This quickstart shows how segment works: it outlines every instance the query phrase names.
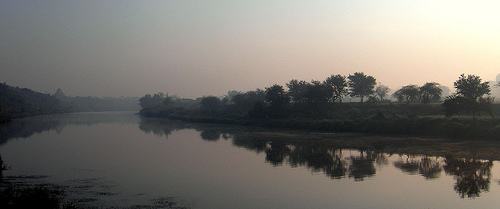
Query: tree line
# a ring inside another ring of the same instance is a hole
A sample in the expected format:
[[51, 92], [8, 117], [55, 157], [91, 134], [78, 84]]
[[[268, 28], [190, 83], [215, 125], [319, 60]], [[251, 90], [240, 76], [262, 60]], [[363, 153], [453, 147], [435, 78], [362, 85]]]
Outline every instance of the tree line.
[[[161, 116], [195, 114], [226, 116], [234, 118], [259, 119], [280, 118], [306, 118], [325, 119], [338, 116], [338, 110], [346, 96], [357, 97], [361, 104], [389, 103], [388, 96], [391, 88], [376, 82], [375, 78], [362, 72], [356, 72], [347, 76], [341, 75], [332, 75], [321, 81], [317, 80], [307, 81], [294, 79], [289, 81], [285, 86], [274, 84], [264, 89], [258, 89], [246, 92], [230, 91], [223, 97], [207, 96], [194, 100], [168, 96], [168, 94], [159, 93], [152, 95], [148, 94], [138, 100], [142, 109], [141, 114], [148, 116]], [[454, 84], [456, 93], [446, 98], [442, 104], [446, 117], [464, 113], [471, 113], [474, 117], [483, 111], [487, 111], [493, 117], [491, 106], [493, 98], [488, 96], [491, 90], [488, 82], [482, 82], [479, 76], [462, 74]], [[413, 85], [403, 86], [391, 95], [401, 103], [407, 104], [414, 103], [421, 103], [425, 105], [432, 103], [440, 103], [443, 90], [438, 82], [428, 82], [421, 86]]]

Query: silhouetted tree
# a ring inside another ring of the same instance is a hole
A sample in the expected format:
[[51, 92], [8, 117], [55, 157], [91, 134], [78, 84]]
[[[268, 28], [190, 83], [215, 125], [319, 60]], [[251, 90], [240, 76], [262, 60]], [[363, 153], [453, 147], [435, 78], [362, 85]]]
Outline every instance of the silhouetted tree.
[[431, 102], [437, 102], [440, 100], [442, 92], [442, 90], [440, 87], [439, 83], [432, 82], [428, 82], [421, 86], [420, 89], [420, 94], [422, 99], [422, 103], [427, 104]]
[[348, 84], [346, 80], [346, 77], [341, 75], [331, 75], [331, 76], [327, 78], [324, 82], [326, 85], [331, 86], [332, 90], [333, 88], [333, 93], [332, 102], [338, 101], [340, 103], [342, 102], [342, 98], [348, 93], [348, 88], [347, 90]]
[[404, 100], [406, 100], [407, 105], [408, 104], [412, 101], [417, 100], [419, 97], [419, 87], [415, 85], [407, 85], [398, 90], [393, 94], [395, 98], [397, 98], [400, 102]]
[[275, 84], [270, 87], [266, 88], [266, 92], [265, 101], [270, 103], [271, 109], [274, 111], [278, 111], [290, 102], [290, 98], [285, 91], [282, 86], [278, 85]]
[[316, 104], [321, 103], [326, 103], [332, 98], [333, 92], [333, 88], [330, 86], [325, 84], [318, 81], [313, 81], [307, 86], [307, 90], [305, 96], [307, 102]]
[[200, 103], [201, 107], [202, 110], [213, 114], [220, 108], [221, 104], [221, 100], [218, 98], [214, 96], [208, 96], [202, 98]]
[[289, 90], [288, 93], [291, 98], [292, 101], [296, 103], [305, 102], [306, 100], [305, 95], [306, 95], [309, 84], [305, 81], [300, 81], [296, 79], [294, 79], [289, 82], [285, 85], [287, 86]]
[[232, 102], [234, 97], [235, 96], [243, 93], [240, 92], [235, 90], [230, 90], [232, 91], [228, 91], [227, 93], [228, 94], [224, 96], [224, 100], [225, 98], [228, 102]]
[[168, 93], [166, 96], [164, 93], [158, 92], [160, 93], [157, 93], [152, 96], [149, 94], [147, 94], [139, 99], [139, 104], [143, 109], [156, 107], [162, 104], [166, 97], [167, 99], [168, 97]]
[[348, 83], [351, 97], [360, 97], [361, 101], [362, 102], [363, 102], [364, 98], [374, 93], [374, 88], [376, 84], [376, 80], [373, 76], [368, 76], [361, 72], [357, 72], [352, 75], [347, 76], [349, 80]]
[[254, 107], [257, 102], [264, 102], [266, 93], [262, 90], [258, 89], [254, 91], [250, 91], [243, 93], [235, 95], [232, 98], [232, 102], [234, 105], [237, 113], [242, 114], [246, 114]]
[[457, 90], [457, 94], [466, 98], [476, 101], [481, 97], [485, 95], [489, 95], [491, 90], [490, 89], [489, 82], [481, 82], [482, 80], [479, 76], [473, 75], [469, 75], [465, 76], [464, 74], [461, 74], [458, 80], [454, 82], [454, 85]]
[[380, 82], [379, 84], [375, 89], [375, 93], [378, 97], [379, 95], [380, 101], [383, 101], [385, 96], [389, 93], [390, 89], [388, 86], [382, 85]]
[[485, 95], [489, 95], [491, 90], [490, 89], [489, 82], [483, 82], [479, 76], [471, 75], [467, 75], [461, 74], [458, 80], [454, 82], [454, 85], [457, 90], [456, 94], [448, 97], [443, 104], [443, 106], [445, 109], [446, 116], [451, 116], [455, 114], [459, 114], [463, 112], [471, 112], [475, 119], [477, 113], [481, 111], [490, 111], [491, 109], [490, 105], [493, 101], [493, 98], [481, 98]]

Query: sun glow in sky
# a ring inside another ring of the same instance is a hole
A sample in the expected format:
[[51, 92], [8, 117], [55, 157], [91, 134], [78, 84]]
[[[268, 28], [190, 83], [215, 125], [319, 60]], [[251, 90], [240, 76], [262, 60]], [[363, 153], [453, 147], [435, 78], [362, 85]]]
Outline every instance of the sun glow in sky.
[[48, 1], [0, 1], [0, 82], [50, 93], [60, 88], [70, 96], [141, 96], [147, 93], [163, 92], [191, 98], [207, 95], [222, 95], [231, 90], [244, 91], [267, 87], [275, 83], [283, 85], [291, 79], [307, 80], [323, 80], [331, 74], [348, 75], [358, 71], [373, 76], [380, 82], [394, 90], [409, 84], [422, 85], [426, 82], [437, 82], [451, 88], [461, 73], [478, 75], [485, 81], [495, 80], [500, 68], [500, 1], [325, 1], [308, 1]]

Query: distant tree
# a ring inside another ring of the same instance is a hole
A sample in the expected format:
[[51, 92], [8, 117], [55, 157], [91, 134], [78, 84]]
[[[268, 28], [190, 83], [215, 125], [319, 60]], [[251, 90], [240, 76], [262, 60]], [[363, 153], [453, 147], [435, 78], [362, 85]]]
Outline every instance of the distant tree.
[[159, 92], [160, 93], [157, 93], [152, 96], [149, 94], [147, 94], [139, 99], [139, 104], [143, 109], [148, 108], [152, 108], [161, 105], [168, 96], [163, 93]]
[[447, 116], [450, 116], [466, 112], [471, 113], [474, 119], [478, 113], [482, 111], [488, 111], [493, 116], [491, 113], [491, 103], [493, 102], [493, 98], [487, 97], [483, 98], [484, 95], [490, 95], [490, 89], [489, 82], [481, 82], [482, 80], [479, 76], [473, 75], [467, 75], [461, 74], [458, 80], [453, 83], [456, 89], [456, 94], [448, 97], [443, 104]]
[[305, 97], [307, 102], [316, 104], [321, 103], [327, 103], [333, 95], [333, 88], [330, 86], [325, 84], [318, 81], [312, 81], [307, 87], [307, 91]]
[[461, 74], [458, 80], [454, 82], [454, 85], [457, 90], [457, 94], [466, 98], [476, 101], [481, 97], [484, 95], [489, 95], [491, 90], [490, 89], [489, 82], [481, 82], [482, 80], [479, 76], [473, 75], [469, 75], [465, 76], [464, 74]]
[[362, 103], [365, 96], [366, 97], [374, 93], [374, 87], [376, 84], [376, 80], [373, 76], [368, 76], [361, 72], [357, 72], [352, 75], [347, 76], [349, 80], [348, 83], [351, 97], [360, 97], [361, 101]]
[[290, 98], [287, 94], [282, 86], [275, 84], [270, 87], [266, 88], [266, 92], [265, 101], [270, 103], [271, 107], [277, 108], [281, 108], [282, 107], [290, 102]]
[[224, 100], [225, 98], [226, 100], [231, 102], [234, 96], [241, 94], [243, 93], [235, 90], [230, 90], [232, 91], [228, 91], [227, 93], [228, 94], [224, 96]]
[[440, 100], [442, 92], [442, 89], [441, 89], [439, 84], [434, 82], [427, 82], [422, 86], [420, 87], [420, 91], [421, 99], [422, 103], [427, 104], [431, 102], [436, 102]]
[[380, 101], [383, 101], [385, 96], [389, 93], [390, 89], [389, 87], [384, 85], [380, 83], [379, 84], [375, 89], [375, 93], [378, 97], [379, 95]]
[[419, 97], [419, 87], [415, 85], [407, 85], [396, 91], [393, 95], [396, 98], [401, 102], [405, 100], [408, 105], [411, 101], [414, 101], [418, 99]]
[[296, 79], [294, 79], [289, 82], [285, 85], [287, 86], [289, 90], [288, 93], [291, 98], [292, 101], [296, 103], [305, 102], [306, 98], [305, 99], [305, 95], [307, 92], [308, 86], [309, 84], [305, 81], [300, 81]]
[[333, 93], [332, 102], [339, 101], [340, 104], [342, 102], [342, 98], [348, 93], [348, 88], [347, 90], [348, 84], [345, 76], [339, 75], [331, 75], [331, 76], [327, 78], [324, 82], [325, 84], [329, 86], [333, 89]]
[[217, 112], [221, 105], [221, 100], [218, 98], [214, 96], [205, 96], [207, 97], [203, 97], [200, 102], [201, 108], [202, 110], [213, 114]]
[[232, 101], [235, 107], [237, 112], [240, 114], [245, 114], [249, 112], [255, 105], [258, 102], [264, 102], [266, 93], [262, 90], [258, 89], [254, 91], [249, 91], [244, 93], [233, 96]]

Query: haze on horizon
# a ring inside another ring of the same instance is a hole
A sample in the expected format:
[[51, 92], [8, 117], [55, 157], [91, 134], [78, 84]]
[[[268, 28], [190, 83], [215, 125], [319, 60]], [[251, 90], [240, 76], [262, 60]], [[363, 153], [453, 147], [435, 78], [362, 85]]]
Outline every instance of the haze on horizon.
[[141, 96], [147, 93], [163, 92], [191, 98], [207, 95], [222, 95], [231, 90], [246, 91], [278, 84], [283, 85], [292, 79], [307, 80], [322, 80], [333, 74], [348, 75], [358, 71], [373, 76], [380, 82], [394, 90], [409, 84], [421, 85], [433, 81], [452, 88], [454, 82], [462, 73], [479, 75], [484, 81], [493, 81], [500, 72], [500, 29], [498, 25], [500, 1], [346, 1], [117, 1], [56, 1], [0, 1], [0, 82], [53, 94], [58, 87], [71, 96]]

